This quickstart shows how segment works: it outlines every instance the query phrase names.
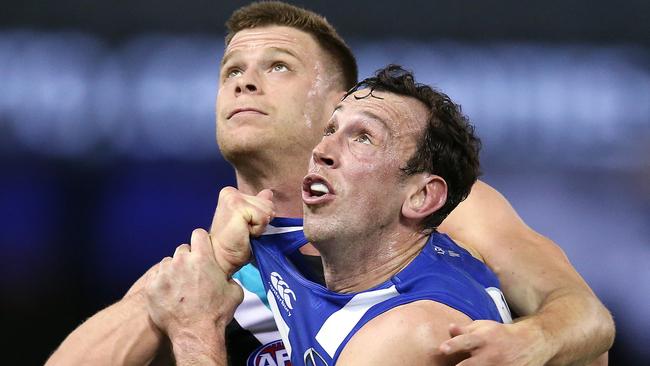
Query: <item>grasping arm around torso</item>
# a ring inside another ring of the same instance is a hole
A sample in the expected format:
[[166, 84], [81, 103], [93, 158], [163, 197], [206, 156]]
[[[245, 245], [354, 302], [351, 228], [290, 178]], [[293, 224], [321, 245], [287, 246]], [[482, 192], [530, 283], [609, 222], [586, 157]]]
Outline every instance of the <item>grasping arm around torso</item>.
[[[581, 277], [571, 265], [563, 251], [553, 242], [532, 230], [521, 219], [503, 196], [486, 184], [480, 181], [475, 184], [469, 197], [452, 212], [439, 229], [480, 254], [486, 263], [498, 276], [504, 293], [512, 309], [518, 314], [526, 317], [511, 325], [502, 325], [490, 322], [476, 322], [470, 327], [452, 329], [452, 335], [460, 335], [444, 345], [450, 345], [450, 352], [458, 350], [470, 351], [479, 364], [528, 364], [534, 365], [551, 364], [585, 364], [607, 350], [613, 341], [614, 330], [611, 316]], [[525, 352], [528, 363], [523, 363], [518, 357]]]

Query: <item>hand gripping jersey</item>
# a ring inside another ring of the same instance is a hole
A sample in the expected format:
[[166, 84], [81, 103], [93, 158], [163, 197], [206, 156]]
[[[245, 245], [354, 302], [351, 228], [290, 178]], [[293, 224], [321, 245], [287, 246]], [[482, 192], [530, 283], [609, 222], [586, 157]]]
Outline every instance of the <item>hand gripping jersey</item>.
[[[228, 325], [226, 332], [226, 341], [228, 356], [228, 362], [230, 366], [287, 366], [291, 365], [273, 317], [259, 270], [254, 260], [234, 274], [233, 279], [240, 284], [244, 291], [244, 299], [235, 312], [233, 321]], [[303, 238], [302, 229], [302, 219], [292, 218], [276, 218], [268, 227], [263, 237], [280, 242], [292, 243]], [[322, 276], [322, 267], [318, 256], [318, 265], [313, 267], [310, 271], [316, 273], [316, 276]]]
[[273, 313], [286, 350], [278, 352], [278, 343], [273, 343], [249, 358], [249, 365], [259, 366], [263, 364], [263, 357], [267, 357], [268, 365], [280, 364], [290, 358], [293, 365], [334, 365], [345, 345], [356, 332], [371, 319], [397, 306], [420, 300], [430, 300], [445, 304], [465, 314], [473, 320], [488, 319], [503, 322], [511, 322], [509, 310], [498, 287], [498, 279], [484, 264], [473, 257], [444, 234], [434, 233], [418, 256], [408, 265], [389, 280], [369, 290], [350, 294], [341, 294], [330, 291], [323, 286], [310, 280], [314, 275], [297, 249], [308, 242], [301, 231], [296, 229], [302, 222], [294, 219], [274, 219], [263, 237], [252, 240], [252, 246], [265, 289], [268, 306]]

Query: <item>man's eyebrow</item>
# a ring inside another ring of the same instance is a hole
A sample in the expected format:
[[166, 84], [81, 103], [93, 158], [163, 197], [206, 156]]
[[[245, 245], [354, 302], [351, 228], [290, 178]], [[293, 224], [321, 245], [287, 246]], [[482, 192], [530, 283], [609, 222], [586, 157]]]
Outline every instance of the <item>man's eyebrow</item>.
[[[296, 53], [291, 50], [287, 48], [281, 47], [270, 47], [266, 49], [271, 52], [267, 52], [269, 53], [280, 53], [288, 55], [298, 60], [300, 60]], [[220, 67], [221, 66], [222, 67], [235, 55], [241, 52], [242, 51], [237, 50], [232, 52], [228, 53], [222, 58]]]
[[233, 57], [233, 55], [237, 53], [239, 51], [235, 51], [225, 54], [221, 61], [220, 67], [223, 67], [229, 59]]
[[[360, 113], [365, 116], [371, 119], [378, 121], [387, 130], [392, 134], [393, 132], [389, 125], [385, 120], [374, 113], [370, 111], [366, 110], [362, 110]], [[337, 111], [341, 111], [345, 108], [343, 104], [340, 104], [335, 107], [335, 108], [332, 114], [333, 116]]]
[[343, 105], [342, 104], [338, 104], [334, 109], [330, 116], [330, 119], [336, 117], [334, 116], [336, 112], [341, 111], [343, 109]]
[[392, 134], [393, 131], [385, 120], [377, 115], [371, 111], [365, 110], [361, 111], [361, 112], [364, 116], [368, 117], [381, 123], [384, 127], [387, 130]]
[[271, 50], [277, 53], [281, 53], [286, 54], [296, 59], [300, 60], [300, 59], [295, 52], [287, 48], [279, 47], [269, 47], [269, 50]]

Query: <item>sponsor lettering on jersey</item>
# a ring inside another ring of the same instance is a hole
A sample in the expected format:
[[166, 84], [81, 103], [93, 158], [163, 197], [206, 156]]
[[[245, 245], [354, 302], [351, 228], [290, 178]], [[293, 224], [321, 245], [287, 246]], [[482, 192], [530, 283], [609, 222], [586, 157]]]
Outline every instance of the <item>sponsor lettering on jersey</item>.
[[295, 293], [290, 289], [288, 284], [285, 282], [280, 274], [276, 272], [271, 272], [270, 277], [271, 290], [276, 298], [278, 300], [289, 316], [291, 316], [291, 310], [293, 310], [293, 305], [292, 300], [294, 303], [297, 299]]
[[460, 254], [450, 249], [446, 251], [442, 248], [434, 245], [433, 248], [436, 253], [441, 255], [445, 255], [446, 254], [452, 257], [460, 257]]
[[264, 345], [260, 347], [250, 355], [247, 361], [247, 366], [292, 366], [289, 356], [281, 339]]

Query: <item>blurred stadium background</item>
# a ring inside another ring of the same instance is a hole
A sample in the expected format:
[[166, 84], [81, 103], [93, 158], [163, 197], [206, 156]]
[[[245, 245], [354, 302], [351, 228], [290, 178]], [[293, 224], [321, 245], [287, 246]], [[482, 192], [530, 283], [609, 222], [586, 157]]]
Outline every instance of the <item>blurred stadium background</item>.
[[[164, 0], [133, 0], [128, 2], [63, 0], [56, 2], [25, 0], [3, 3], [0, 20], [0, 279], [3, 334], [3, 364], [40, 364], [82, 320], [119, 298], [139, 275], [189, 237], [194, 226], [208, 227], [220, 186], [234, 183], [232, 171], [216, 150], [214, 126], [214, 107], [219, 61], [223, 50], [224, 20], [244, 1]], [[615, 316], [618, 332], [609, 365], [642, 365], [650, 358], [650, 101], [650, 3], [642, 0], [624, 1], [478, 2], [467, 0], [421, 2], [364, 0], [345, 4], [326, 1], [295, 2], [325, 15], [349, 42], [358, 57], [362, 78], [390, 61], [412, 68], [421, 80], [439, 87], [462, 105], [484, 139], [484, 179], [505, 194], [529, 225], [557, 242]]]

